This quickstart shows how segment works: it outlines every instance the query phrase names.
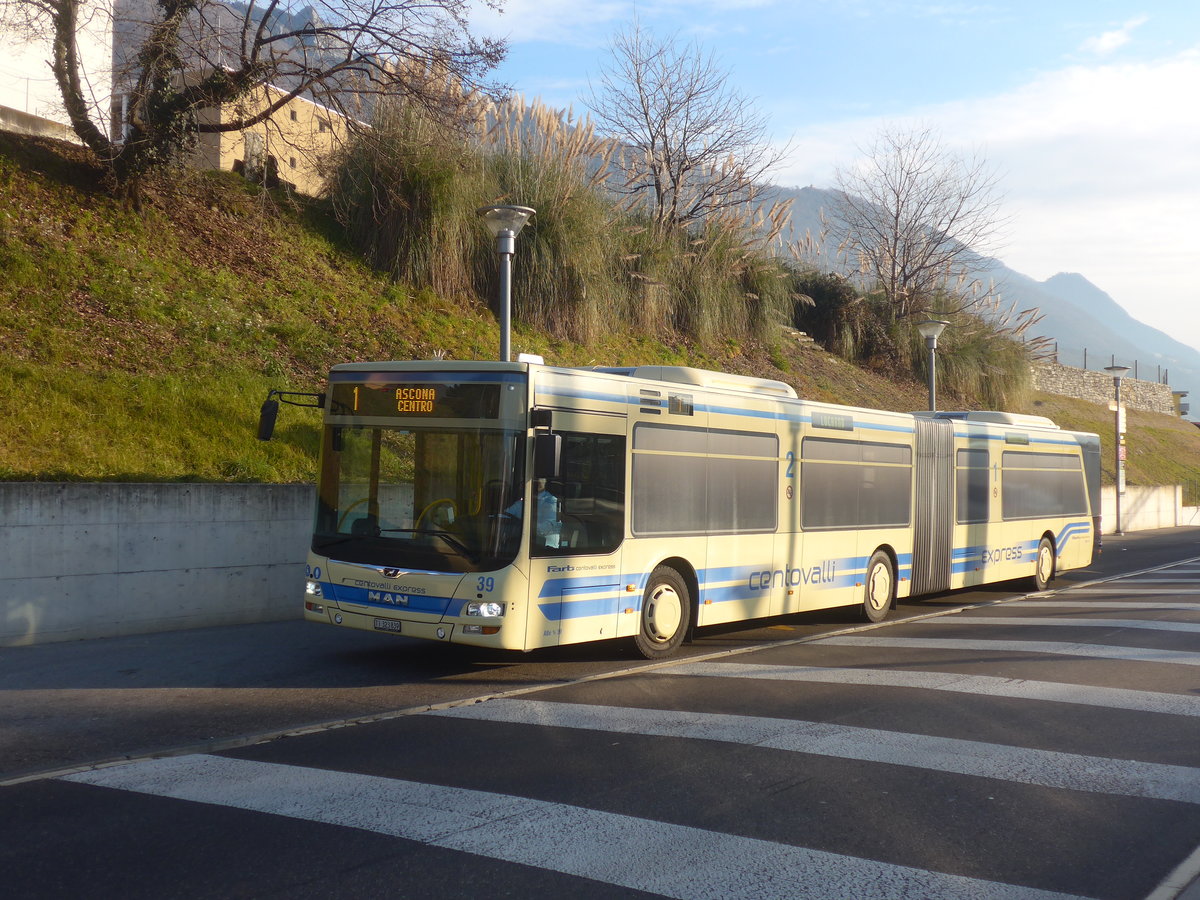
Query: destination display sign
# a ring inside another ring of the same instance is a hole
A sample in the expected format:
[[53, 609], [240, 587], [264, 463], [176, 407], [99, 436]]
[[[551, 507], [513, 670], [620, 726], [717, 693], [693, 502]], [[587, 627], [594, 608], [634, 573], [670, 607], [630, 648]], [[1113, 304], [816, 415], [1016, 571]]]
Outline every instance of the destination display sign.
[[357, 383], [335, 382], [331, 385], [331, 414], [370, 417], [467, 418], [493, 418], [498, 417], [501, 385], [493, 383], [457, 383], [366, 381]]

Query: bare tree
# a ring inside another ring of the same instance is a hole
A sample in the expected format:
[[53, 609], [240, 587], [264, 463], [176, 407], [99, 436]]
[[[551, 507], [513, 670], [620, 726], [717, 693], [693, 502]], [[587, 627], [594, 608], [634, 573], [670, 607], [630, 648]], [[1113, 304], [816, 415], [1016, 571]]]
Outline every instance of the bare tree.
[[613, 162], [622, 179], [617, 190], [630, 196], [633, 205], [647, 204], [655, 226], [660, 229], [686, 224], [751, 204], [757, 197], [767, 176], [786, 152], [769, 144], [766, 119], [747, 98], [730, 86], [728, 73], [695, 43], [680, 44], [676, 38], [656, 40], [636, 23], [616, 35], [611, 46], [611, 58], [587, 101], [599, 130], [624, 147]]
[[968, 272], [986, 265], [987, 257], [994, 253], [1005, 223], [1001, 216], [998, 177], [979, 156], [959, 157], [947, 150], [931, 129], [883, 130], [857, 166], [837, 170], [837, 185], [840, 195], [831, 216], [831, 232], [849, 254], [858, 257], [860, 274], [883, 291], [897, 319], [926, 313], [936, 293], [953, 293]]
[[[269, 0], [265, 5], [220, 3], [215, 0], [146, 0], [117, 4], [127, 19], [113, 19], [118, 45], [123, 37], [128, 53], [114, 52], [114, 89], [125, 85], [127, 108], [121, 128], [106, 127], [111, 112], [89, 96], [80, 49], [81, 25], [102, 5], [92, 0], [0, 0], [0, 17], [32, 39], [46, 42], [53, 48], [48, 63], [57, 82], [72, 129], [123, 186], [137, 181], [142, 175], [175, 159], [199, 133], [237, 132], [265, 122], [297, 97], [309, 98], [343, 115], [352, 126], [365, 117], [376, 97], [400, 97], [434, 111], [444, 111], [471, 90], [487, 88], [482, 77], [504, 57], [503, 42], [472, 37], [467, 25], [468, 0]], [[220, 106], [221, 116], [201, 115]], [[484, 0], [495, 7], [502, 0]]]

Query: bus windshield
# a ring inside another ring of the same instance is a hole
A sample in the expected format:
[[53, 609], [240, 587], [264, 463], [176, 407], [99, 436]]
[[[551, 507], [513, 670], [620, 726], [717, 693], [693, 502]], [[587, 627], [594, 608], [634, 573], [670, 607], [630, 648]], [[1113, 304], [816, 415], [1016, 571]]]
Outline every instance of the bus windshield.
[[317, 511], [312, 548], [315, 553], [339, 560], [399, 569], [464, 573], [495, 570], [513, 561], [522, 536], [524, 432], [477, 428], [436, 429], [358, 425], [332, 425], [325, 428]]

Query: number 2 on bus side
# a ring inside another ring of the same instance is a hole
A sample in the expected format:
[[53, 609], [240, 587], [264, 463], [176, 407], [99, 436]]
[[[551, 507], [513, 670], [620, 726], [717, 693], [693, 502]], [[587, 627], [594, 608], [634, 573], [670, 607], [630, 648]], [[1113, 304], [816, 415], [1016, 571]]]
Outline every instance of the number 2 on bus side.
[[793, 451], [788, 451], [786, 455], [787, 465], [784, 478], [790, 479], [794, 478], [795, 455]]

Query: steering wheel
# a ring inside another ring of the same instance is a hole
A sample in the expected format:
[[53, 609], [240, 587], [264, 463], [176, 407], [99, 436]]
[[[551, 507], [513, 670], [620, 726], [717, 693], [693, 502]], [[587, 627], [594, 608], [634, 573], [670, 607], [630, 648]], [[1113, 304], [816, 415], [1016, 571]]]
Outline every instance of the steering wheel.
[[353, 510], [364, 503], [369, 502], [370, 498], [368, 497], [364, 497], [355, 501], [345, 509], [338, 521], [337, 530], [340, 533], [345, 522]]
[[457, 519], [457, 507], [455, 501], [449, 498], [440, 498], [429, 503], [417, 517], [414, 523], [414, 530], [420, 530], [422, 520], [436, 508], [441, 505], [445, 505], [449, 506], [451, 512]]

